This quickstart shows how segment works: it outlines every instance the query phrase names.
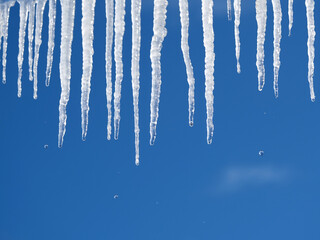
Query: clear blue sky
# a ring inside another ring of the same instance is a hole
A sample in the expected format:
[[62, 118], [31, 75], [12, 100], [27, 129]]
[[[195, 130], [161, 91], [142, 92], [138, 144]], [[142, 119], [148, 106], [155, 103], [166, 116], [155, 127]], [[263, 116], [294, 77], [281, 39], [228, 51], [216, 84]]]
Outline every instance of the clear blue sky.
[[[71, 94], [68, 109], [67, 129], [63, 149], [57, 148], [58, 120], [58, 106], [60, 94], [59, 66], [60, 25], [61, 5], [57, 4], [57, 20], [56, 39], [51, 86], [45, 87], [45, 74], [47, 43], [48, 5], [44, 14], [43, 44], [40, 50], [38, 101], [32, 99], [32, 84], [28, 79], [28, 68], [26, 59], [24, 63], [22, 99], [17, 99], [17, 69], [19, 8], [17, 4], [12, 8], [10, 18], [7, 72], [7, 84], [0, 86], [0, 240], [7, 240], [85, 240], [89, 239], [138, 240], [200, 240], [217, 239], [221, 240], [320, 239], [319, 227], [320, 219], [319, 194], [320, 172], [320, 156], [318, 151], [320, 142], [320, 124], [319, 97], [314, 104], [310, 101], [307, 77], [307, 33], [304, 1], [295, 1], [292, 37], [288, 37], [287, 1], [282, 1], [283, 15], [283, 34], [279, 83], [279, 98], [275, 99], [273, 93], [273, 70], [272, 63], [273, 45], [272, 5], [268, 0], [268, 18], [266, 42], [266, 84], [262, 93], [257, 91], [256, 48], [256, 24], [254, 8], [254, 1], [243, 1], [243, 13], [241, 17], [241, 57], [242, 73], [237, 75], [234, 50], [233, 22], [227, 22], [226, 1], [215, 1], [214, 19], [216, 60], [215, 77], [215, 124], [214, 141], [212, 145], [206, 145], [204, 82], [204, 50], [202, 40], [201, 9], [200, 1], [190, 1], [190, 52], [194, 67], [196, 82], [196, 103], [195, 124], [193, 128], [188, 127], [187, 85], [185, 68], [180, 47], [180, 26], [178, 1], [169, 1], [167, 25], [168, 35], [164, 43], [162, 59], [162, 88], [156, 145], [149, 147], [149, 112], [151, 81], [151, 71], [149, 53], [152, 34], [152, 1], [144, 0], [142, 10], [141, 91], [140, 97], [141, 161], [139, 168], [134, 165], [133, 111], [130, 67], [131, 49], [131, 34], [130, 1], [127, 1], [126, 30], [124, 40], [124, 76], [121, 105], [121, 124], [119, 140], [106, 141], [107, 113], [105, 95], [105, 14], [104, 1], [97, 1], [94, 44], [95, 50], [90, 103], [89, 130], [86, 143], [81, 141], [80, 96], [80, 84], [82, 71], [81, 34], [81, 2], [77, 0], [72, 62]], [[320, 96], [319, 71], [319, 37], [316, 41], [315, 78], [316, 97]], [[316, 1], [316, 31], [319, 32], [320, 6]], [[258, 154], [261, 149], [265, 152], [262, 157]]]

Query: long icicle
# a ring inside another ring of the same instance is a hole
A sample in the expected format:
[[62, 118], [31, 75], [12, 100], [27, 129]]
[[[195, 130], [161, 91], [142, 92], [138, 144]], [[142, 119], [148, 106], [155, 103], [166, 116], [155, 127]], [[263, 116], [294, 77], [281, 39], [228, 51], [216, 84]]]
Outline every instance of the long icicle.
[[168, 4], [167, 0], [154, 0], [153, 23], [153, 35], [151, 45], [150, 55], [152, 71], [152, 88], [151, 92], [150, 115], [150, 145], [154, 145], [156, 137], [156, 130], [159, 111], [159, 107], [161, 87], [161, 52], [163, 41], [167, 34], [166, 23], [166, 18], [167, 8], [166, 10]]
[[232, 6], [231, 0], [227, 0], [227, 16], [229, 21], [231, 21], [232, 17], [231, 18]]
[[38, 73], [38, 67], [39, 55], [40, 47], [42, 43], [41, 35], [42, 31], [43, 21], [43, 14], [45, 5], [47, 1], [48, 0], [38, 0], [37, 2], [36, 15], [36, 19], [35, 38], [34, 59], [33, 66], [33, 77], [34, 77], [33, 81], [34, 91], [33, 98], [36, 99], [37, 99], [37, 93]]
[[71, 49], [73, 38], [74, 21], [75, 9], [75, 0], [60, 0], [61, 4], [62, 13], [61, 28], [61, 35], [60, 58], [60, 72], [61, 90], [61, 94], [59, 106], [59, 125], [58, 146], [62, 147], [64, 137], [66, 129], [66, 122], [67, 118], [66, 109], [70, 94], [71, 65], [71, 55], [72, 49]]
[[34, 31], [35, 13], [35, 1], [29, 1], [28, 5], [29, 9], [28, 26], [28, 54], [29, 72], [29, 80], [32, 81], [33, 79], [33, 49]]
[[52, 68], [53, 58], [53, 54], [55, 43], [54, 44], [55, 36], [55, 32], [56, 12], [56, 0], [49, 0], [49, 17], [48, 44], [47, 58], [46, 75], [46, 86], [48, 86], [50, 85], [50, 81]]
[[289, 35], [288, 33], [289, 37], [291, 35], [291, 31], [293, 24], [293, 0], [288, 0], [288, 10], [289, 26]]
[[207, 127], [207, 143], [211, 145], [212, 141], [214, 128], [213, 121], [213, 114], [214, 108], [213, 110], [214, 97], [213, 93], [214, 87], [214, 64], [215, 60], [214, 45], [214, 41], [213, 18], [213, 0], [202, 0], [202, 15], [203, 35], [203, 39], [205, 50], [205, 95], [206, 101], [207, 121], [206, 119]]
[[181, 47], [185, 64], [186, 66], [187, 78], [189, 86], [188, 96], [189, 112], [189, 126], [193, 126], [194, 122], [195, 102], [194, 91], [195, 93], [195, 82], [192, 63], [191, 62], [189, 51], [189, 46], [188, 41], [189, 35], [188, 30], [189, 32], [189, 13], [188, 0], [179, 0], [180, 15], [181, 25]]
[[256, 64], [258, 72], [258, 91], [262, 91], [265, 81], [265, 75], [264, 58], [265, 54], [264, 53], [265, 33], [266, 31], [267, 11], [267, 1], [265, 0], [256, 0], [256, 19], [258, 27], [257, 32], [257, 50], [256, 59], [257, 57]]
[[239, 28], [240, 24], [241, 8], [241, 0], [234, 0], [234, 13], [235, 17], [234, 22], [234, 30], [235, 40], [236, 52], [237, 68], [237, 72], [239, 73], [241, 72], [240, 61], [240, 33]]
[[[2, 2], [1, 9], [2, 14], [1, 23], [2, 27], [0, 35], [0, 39], [4, 38], [3, 39], [3, 43], [2, 52], [3, 50], [2, 63], [3, 68], [2, 77], [2, 81], [5, 85], [6, 81], [6, 70], [7, 54], [8, 34], [8, 29], [9, 23], [10, 9], [15, 3], [15, 1], [8, 1], [3, 3]], [[1, 46], [1, 41], [0, 44]]]
[[131, 7], [132, 29], [132, 60], [131, 65], [132, 85], [133, 95], [134, 117], [134, 122], [135, 144], [135, 164], [139, 166], [139, 131], [140, 133], [139, 124], [139, 99], [140, 79], [139, 81], [140, 75], [139, 68], [140, 58], [141, 36], [141, 0], [131, 0]]
[[278, 96], [278, 80], [280, 65], [280, 52], [281, 50], [280, 45], [282, 34], [281, 26], [282, 18], [282, 13], [280, 0], [272, 0], [273, 9], [274, 21], [273, 33], [274, 37], [273, 45], [274, 45], [273, 59], [274, 73], [274, 92], [276, 99]]
[[108, 118], [107, 123], [107, 139], [110, 140], [111, 138], [111, 133], [112, 129], [111, 125], [112, 115], [112, 53], [113, 39], [114, 13], [114, 0], [107, 0], [105, 1], [106, 9], [106, 50], [105, 55], [106, 67], [106, 94]]
[[116, 67], [116, 78], [115, 82], [114, 101], [114, 139], [118, 139], [119, 134], [120, 120], [120, 110], [121, 90], [121, 86], [123, 78], [123, 66], [122, 57], [123, 41], [123, 37], [125, 29], [125, 23], [124, 19], [125, 15], [125, 0], [115, 0], [115, 20], [114, 24], [115, 30], [115, 38], [114, 55]]
[[87, 0], [82, 2], [82, 37], [83, 59], [83, 72], [81, 82], [81, 107], [82, 129], [82, 140], [84, 141], [86, 138], [88, 126], [89, 100], [91, 81], [92, 72], [93, 64], [93, 57], [94, 49], [93, 51], [94, 25], [93, 27], [94, 22], [95, 4], [96, 0]]
[[306, 0], [305, 3], [307, 15], [307, 20], [308, 36], [308, 40], [307, 44], [308, 48], [308, 59], [309, 57], [308, 64], [308, 78], [310, 90], [310, 93], [311, 101], [315, 102], [315, 97], [313, 80], [314, 74], [314, 65], [315, 51], [314, 46], [316, 31], [315, 33], [314, 14], [314, 8], [315, 4], [314, 0]]
[[22, 1], [19, 1], [20, 6], [19, 13], [20, 18], [19, 27], [19, 51], [17, 60], [18, 62], [18, 82], [17, 80], [18, 88], [18, 94], [17, 92], [18, 97], [21, 97], [22, 87], [21, 79], [22, 77], [22, 67], [24, 59], [24, 51], [26, 28], [28, 16], [28, 7], [24, 0], [20, 0]]

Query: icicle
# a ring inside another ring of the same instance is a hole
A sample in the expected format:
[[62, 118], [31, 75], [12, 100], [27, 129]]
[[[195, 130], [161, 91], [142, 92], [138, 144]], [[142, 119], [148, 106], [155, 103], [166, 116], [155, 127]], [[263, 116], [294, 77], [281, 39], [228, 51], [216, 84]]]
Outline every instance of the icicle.
[[120, 111], [121, 89], [121, 85], [123, 77], [123, 68], [122, 55], [123, 41], [123, 37], [125, 29], [125, 23], [124, 19], [125, 15], [125, 0], [115, 0], [115, 20], [114, 24], [115, 30], [115, 39], [114, 54], [116, 66], [116, 78], [115, 82], [114, 101], [114, 139], [118, 139], [120, 123]]
[[239, 29], [241, 12], [241, 0], [234, 0], [234, 12], [235, 16], [234, 23], [234, 28], [235, 40], [236, 50], [237, 68], [237, 72], [239, 73], [241, 72], [240, 61], [239, 63], [240, 53], [240, 33]]
[[232, 7], [231, 0], [227, 0], [227, 13], [228, 19], [230, 22], [232, 18], [231, 17], [231, 13]]
[[[1, 45], [2, 37], [3, 39], [3, 43], [2, 52], [3, 50], [2, 63], [3, 68], [2, 77], [2, 81], [5, 85], [6, 81], [6, 67], [7, 47], [8, 41], [7, 43], [8, 35], [8, 27], [9, 23], [10, 9], [15, 3], [15, 1], [11, 1], [13, 0], [9, 1], [6, 1], [2, 3], [1, 3], [0, 7], [1, 17], [0, 21], [1, 21], [0, 43], [0, 47]], [[1, 46], [0, 48], [1, 50]]]
[[111, 138], [111, 133], [112, 105], [112, 55], [113, 35], [114, 13], [114, 0], [106, 0], [105, 4], [106, 6], [106, 51], [105, 55], [106, 65], [106, 89], [107, 109], [108, 113], [107, 130], [107, 139], [110, 140]]
[[214, 128], [213, 121], [213, 107], [214, 97], [213, 93], [214, 87], [214, 64], [215, 60], [214, 45], [213, 17], [213, 0], [202, 0], [202, 16], [203, 34], [203, 38], [205, 50], [205, 96], [206, 100], [207, 120], [207, 143], [211, 145], [212, 141]]
[[150, 109], [151, 113], [150, 116], [150, 145], [154, 144], [156, 137], [156, 129], [158, 117], [160, 97], [161, 85], [161, 54], [162, 44], [167, 34], [167, 30], [165, 26], [166, 24], [166, 16], [167, 8], [166, 10], [168, 4], [167, 0], [154, 0], [154, 10], [153, 15], [154, 13], [153, 24], [153, 34], [154, 34], [152, 38], [150, 54], [152, 70], [152, 83], [151, 98]]
[[274, 89], [275, 97], [278, 97], [278, 79], [280, 64], [280, 50], [281, 50], [280, 46], [282, 30], [281, 29], [282, 13], [280, 0], [272, 0], [273, 9], [274, 21], [274, 31], [273, 29], [274, 40], [273, 44], [274, 44], [273, 60], [274, 72]]
[[33, 74], [32, 70], [33, 66], [33, 48], [34, 30], [35, 11], [35, 1], [31, 1], [33, 0], [29, 1], [29, 8], [28, 33], [28, 54], [29, 72], [29, 80], [32, 81], [33, 79]]
[[188, 35], [189, 37], [188, 29], [189, 31], [189, 19], [188, 0], [179, 0], [180, 15], [181, 25], [181, 47], [183, 54], [184, 60], [186, 67], [188, 84], [189, 84], [188, 98], [189, 106], [189, 124], [192, 128], [194, 121], [195, 101], [194, 97], [195, 85], [195, 81], [194, 77], [193, 68], [190, 57], [189, 52]]
[[288, 10], [289, 26], [289, 36], [291, 35], [291, 31], [293, 23], [293, 0], [288, 0]]
[[45, 5], [47, 1], [48, 0], [37, 0], [36, 17], [35, 39], [34, 59], [33, 66], [34, 87], [34, 91], [33, 98], [36, 99], [37, 99], [37, 85], [38, 79], [37, 75], [38, 71], [37, 69], [38, 67], [39, 55], [40, 47], [42, 43], [41, 37], [43, 21], [43, 14]]
[[256, 19], [258, 27], [257, 32], [257, 53], [256, 58], [257, 56], [256, 64], [258, 71], [258, 91], [262, 91], [265, 81], [265, 77], [264, 56], [264, 50], [265, 34], [266, 30], [267, 12], [267, 1], [265, 0], [256, 0]]
[[315, 38], [316, 32], [315, 34], [314, 14], [314, 7], [315, 3], [314, 0], [306, 0], [305, 2], [307, 14], [308, 37], [308, 43], [307, 41], [308, 51], [309, 62], [308, 65], [308, 78], [310, 90], [310, 93], [311, 101], [315, 101], [314, 87], [313, 83], [314, 69], [314, 63], [315, 51], [314, 46]]
[[139, 96], [140, 82], [139, 80], [140, 76], [139, 67], [140, 57], [141, 35], [141, 0], [131, 0], [131, 7], [132, 29], [132, 60], [131, 64], [132, 86], [133, 94], [134, 116], [134, 121], [135, 143], [135, 164], [139, 166], [139, 131], [140, 133], [139, 124]]
[[19, 51], [17, 60], [18, 62], [18, 82], [17, 80], [18, 88], [18, 97], [21, 97], [22, 87], [21, 81], [22, 75], [22, 68], [24, 57], [24, 47], [25, 41], [26, 27], [29, 9], [28, 11], [28, 7], [24, 0], [20, 0], [19, 2], [20, 6], [19, 13], [20, 18], [19, 27]]
[[61, 28], [61, 35], [60, 58], [60, 72], [61, 90], [61, 94], [59, 108], [59, 127], [58, 146], [62, 147], [64, 135], [66, 130], [66, 119], [67, 121], [66, 107], [69, 100], [70, 90], [71, 68], [71, 55], [72, 49], [71, 49], [73, 38], [74, 21], [75, 9], [75, 0], [60, 0], [61, 4], [62, 13]]
[[91, 81], [92, 72], [93, 64], [93, 52], [94, 54], [93, 45], [93, 40], [94, 36], [93, 31], [95, 3], [95, 0], [87, 0], [82, 2], [82, 37], [83, 59], [83, 72], [81, 82], [81, 106], [82, 128], [82, 140], [84, 141], [86, 138], [88, 126], [89, 100]]
[[55, 31], [56, 13], [56, 0], [49, 0], [49, 27], [48, 46], [47, 57], [46, 76], [46, 86], [49, 86], [52, 68], [53, 56], [55, 35]]

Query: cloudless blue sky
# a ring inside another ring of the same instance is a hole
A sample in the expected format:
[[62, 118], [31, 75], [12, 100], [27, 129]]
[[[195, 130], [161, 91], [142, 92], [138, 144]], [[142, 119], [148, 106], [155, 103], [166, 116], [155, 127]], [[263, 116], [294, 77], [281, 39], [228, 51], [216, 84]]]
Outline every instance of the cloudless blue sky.
[[[307, 33], [304, 1], [294, 1], [294, 21], [292, 36], [288, 38], [287, 0], [281, 1], [283, 11], [281, 65], [279, 80], [279, 98], [275, 100], [273, 92], [273, 18], [271, 0], [268, 1], [268, 17], [265, 50], [266, 82], [263, 92], [257, 91], [256, 48], [256, 25], [254, 1], [242, 1], [243, 8], [240, 28], [242, 73], [237, 75], [234, 48], [233, 23], [227, 20], [226, 1], [215, 0], [214, 11], [215, 50], [216, 56], [215, 69], [214, 138], [212, 146], [206, 144], [206, 119], [204, 89], [204, 50], [203, 45], [200, 1], [190, 0], [190, 52], [196, 80], [196, 102], [195, 123], [193, 129], [188, 126], [187, 80], [180, 45], [180, 24], [178, 2], [169, 0], [167, 24], [168, 32], [162, 52], [162, 87], [156, 145], [149, 147], [149, 126], [151, 79], [150, 48], [152, 33], [153, 4], [151, 0], [142, 0], [142, 32], [140, 108], [140, 143], [141, 163], [139, 167], [134, 166], [134, 144], [131, 75], [131, 30], [130, 1], [126, 1], [126, 30], [124, 38], [124, 78], [122, 88], [120, 135], [118, 141], [106, 139], [107, 113], [105, 95], [105, 10], [104, 1], [100, 0], [96, 2], [94, 53], [94, 63], [90, 101], [89, 128], [86, 142], [81, 141], [80, 96], [80, 84], [82, 71], [81, 32], [81, 0], [77, 1], [72, 60], [71, 94], [68, 106], [67, 130], [62, 150], [57, 147], [58, 124], [58, 107], [60, 95], [59, 63], [61, 5], [57, 3], [57, 26], [52, 77], [50, 88], [45, 87], [45, 73], [47, 46], [48, 4], [44, 13], [43, 43], [40, 50], [38, 100], [33, 100], [32, 83], [28, 79], [27, 50], [25, 55], [22, 83], [23, 87], [22, 98], [17, 98], [17, 70], [19, 11], [18, 3], [11, 10], [10, 17], [7, 71], [7, 84], [0, 87], [0, 240], [101, 240], [105, 239], [122, 240], [202, 240], [217, 239], [221, 240], [320, 239], [319, 227], [320, 221], [320, 160], [320, 110], [319, 97], [314, 104], [310, 100], [307, 73]], [[315, 89], [316, 97], [320, 96], [319, 54], [320, 44], [318, 36], [316, 40], [315, 77]], [[320, 6], [316, 0], [315, 19], [317, 32], [319, 32]], [[259, 150], [264, 150], [264, 156], [259, 156]]]

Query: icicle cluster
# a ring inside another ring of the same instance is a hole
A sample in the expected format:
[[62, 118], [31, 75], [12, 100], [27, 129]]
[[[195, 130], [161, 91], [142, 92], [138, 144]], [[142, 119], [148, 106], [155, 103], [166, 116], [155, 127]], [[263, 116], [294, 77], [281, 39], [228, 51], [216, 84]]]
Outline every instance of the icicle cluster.
[[[47, 61], [45, 85], [49, 87], [52, 68], [55, 43], [56, 0], [0, 0], [0, 50], [2, 50], [2, 82], [6, 83], [6, 63], [10, 9], [17, 1], [20, 5], [19, 14], [19, 39], [18, 44], [19, 50], [17, 58], [18, 68], [18, 97], [22, 96], [22, 78], [26, 30], [28, 29], [28, 50], [29, 80], [33, 81], [34, 89], [33, 98], [37, 99], [38, 71], [39, 54], [42, 42], [43, 17], [45, 6], [49, 2], [49, 14]], [[123, 76], [123, 63], [122, 58], [123, 40], [125, 29], [125, 0], [105, 0], [106, 26], [106, 47], [105, 52], [107, 118], [107, 139], [111, 140], [112, 124], [112, 99], [114, 108], [114, 138], [118, 140], [120, 124], [120, 111], [121, 87]], [[60, 71], [61, 94], [59, 106], [59, 123], [58, 146], [62, 147], [67, 121], [67, 106], [70, 94], [72, 45], [73, 39], [76, 0], [60, 0], [61, 8], [61, 20]], [[150, 145], [154, 144], [156, 137], [156, 130], [159, 113], [159, 107], [161, 87], [161, 52], [164, 40], [167, 34], [166, 24], [168, 0], [154, 0], [153, 25], [153, 35], [151, 43], [150, 55], [152, 71], [152, 82], [150, 112]], [[94, 50], [93, 46], [94, 34], [95, 6], [96, 0], [82, 0], [82, 46], [83, 54], [81, 88], [81, 102], [82, 136], [84, 141], [88, 132], [89, 102]], [[213, 17], [213, 0], [201, 0], [203, 35], [203, 40], [205, 52], [205, 93], [207, 117], [207, 144], [211, 143], [213, 138], [214, 68], [215, 63]], [[132, 82], [134, 118], [135, 152], [135, 163], [139, 166], [139, 105], [140, 71], [141, 27], [141, 0], [131, 0], [132, 44], [131, 74]], [[195, 80], [189, 50], [189, 11], [188, 0], [179, 0], [179, 4], [181, 28], [181, 48], [186, 68], [187, 81], [189, 86], [188, 96], [189, 110], [189, 125], [193, 126], [194, 122], [195, 102]], [[255, 0], [257, 28], [257, 45], [256, 64], [258, 72], [258, 91], [262, 90], [265, 82], [264, 51], [267, 17], [267, 0]], [[273, 12], [273, 43], [274, 91], [276, 98], [278, 94], [278, 83], [280, 64], [280, 46], [282, 35], [282, 9], [280, 0], [272, 0]], [[308, 77], [311, 100], [315, 100], [313, 81], [315, 52], [314, 45], [315, 39], [314, 0], [305, 0], [308, 34]], [[231, 20], [232, 6], [234, 10], [234, 22], [235, 52], [237, 63], [237, 72], [240, 73], [240, 32], [241, 0], [227, 0], [227, 17]], [[293, 23], [293, 0], [288, 0], [289, 35], [290, 36]], [[115, 69], [115, 85], [113, 93], [112, 70], [112, 53], [114, 53]]]

